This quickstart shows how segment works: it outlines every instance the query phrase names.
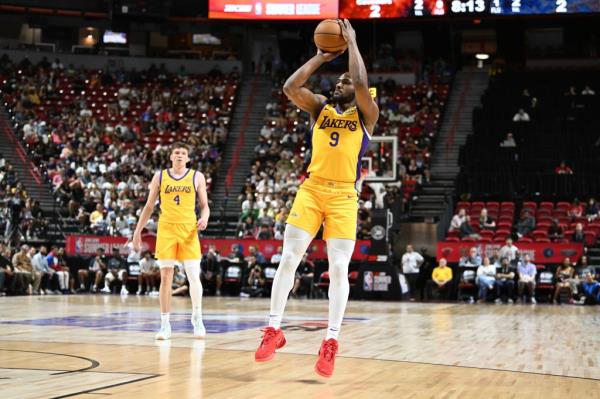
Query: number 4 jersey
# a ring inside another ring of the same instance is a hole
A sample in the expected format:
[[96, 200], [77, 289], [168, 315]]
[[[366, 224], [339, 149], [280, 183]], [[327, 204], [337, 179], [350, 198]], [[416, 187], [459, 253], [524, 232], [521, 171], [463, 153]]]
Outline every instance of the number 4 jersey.
[[197, 220], [196, 215], [196, 202], [197, 194], [194, 182], [197, 171], [190, 169], [182, 176], [178, 178], [173, 177], [170, 173], [168, 168], [161, 172], [160, 179], [160, 191], [159, 195], [160, 213], [160, 222], [178, 224], [183, 223], [188, 224], [196, 224]]
[[360, 177], [361, 159], [367, 148], [371, 136], [367, 130], [361, 118], [358, 108], [354, 106], [344, 111], [332, 104], [325, 104], [319, 114], [312, 128], [312, 136], [311, 140], [312, 148], [311, 160], [307, 171], [310, 175], [328, 180], [347, 183], [356, 183]]

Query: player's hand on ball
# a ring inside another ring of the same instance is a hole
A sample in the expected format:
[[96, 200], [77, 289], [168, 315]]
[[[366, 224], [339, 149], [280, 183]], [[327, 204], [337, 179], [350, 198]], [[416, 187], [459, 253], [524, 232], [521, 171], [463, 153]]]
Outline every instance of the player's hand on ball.
[[317, 54], [318, 55], [324, 59], [324, 61], [329, 62], [333, 60], [343, 53], [345, 51], [333, 52], [324, 52], [320, 49], [318, 49]]
[[205, 230], [207, 226], [207, 220], [200, 218], [197, 223], [197, 229], [201, 231]]
[[348, 43], [352, 43], [356, 42], [356, 33], [354, 29], [351, 25], [348, 19], [342, 19], [344, 20], [340, 20], [341, 30], [342, 28], [342, 34], [344, 38]]

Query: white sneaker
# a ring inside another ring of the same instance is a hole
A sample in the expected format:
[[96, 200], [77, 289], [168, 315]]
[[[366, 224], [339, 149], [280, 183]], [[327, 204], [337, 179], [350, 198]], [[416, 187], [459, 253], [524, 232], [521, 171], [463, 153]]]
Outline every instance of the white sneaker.
[[105, 287], [100, 290], [100, 292], [105, 293], [109, 293], [110, 295], [111, 291], [110, 288], [109, 288], [105, 286]]
[[141, 291], [142, 293], [141, 289], [137, 289], [139, 290], [136, 292], [136, 295], [139, 295], [137, 296], [141, 295]]
[[123, 286], [120, 292], [120, 295], [127, 296], [125, 295], [129, 295], [129, 291]]
[[512, 304], [511, 305], [514, 303], [513, 299], [509, 298], [508, 300], [508, 304]]
[[538, 303], [537, 302], [535, 298], [536, 297], [532, 297], [531, 299], [531, 303], [534, 305]]
[[498, 297], [495, 301], [495, 304], [502, 304], [502, 300], [499, 298]]
[[193, 335], [196, 337], [205, 337], [206, 333], [206, 330], [203, 324], [202, 318], [201, 315], [192, 314], [191, 322], [194, 329], [194, 331]]
[[158, 333], [155, 335], [155, 339], [158, 340], [166, 340], [170, 339], [171, 335], [171, 328], [170, 323], [164, 323], [166, 324], [162, 324], [160, 329]]

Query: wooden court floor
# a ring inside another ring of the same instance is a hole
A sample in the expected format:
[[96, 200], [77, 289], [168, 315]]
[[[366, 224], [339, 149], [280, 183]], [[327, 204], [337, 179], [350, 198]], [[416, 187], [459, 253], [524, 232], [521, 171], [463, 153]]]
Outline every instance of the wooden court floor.
[[350, 301], [340, 340], [340, 348], [334, 376], [328, 380], [316, 375], [313, 370], [316, 355], [327, 324], [327, 302], [322, 300], [290, 300], [284, 326], [288, 343], [270, 363], [257, 364], [252, 359], [268, 309], [268, 300], [228, 298], [204, 298], [204, 320], [209, 333], [205, 339], [194, 339], [191, 334], [189, 299], [175, 298], [172, 317], [173, 340], [157, 343], [153, 339], [158, 323], [158, 298], [78, 295], [73, 296], [19, 297], [0, 298], [0, 398], [224, 398], [309, 398], [322, 399], [345, 398], [528, 398], [600, 398], [600, 308], [544, 305], [530, 306], [396, 303]]

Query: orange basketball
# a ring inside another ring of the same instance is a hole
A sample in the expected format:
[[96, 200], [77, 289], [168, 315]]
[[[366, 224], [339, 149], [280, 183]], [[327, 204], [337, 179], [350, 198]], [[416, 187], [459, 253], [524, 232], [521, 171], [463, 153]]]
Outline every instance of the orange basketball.
[[324, 52], [338, 52], [347, 49], [347, 43], [343, 37], [341, 27], [337, 19], [327, 19], [320, 22], [317, 26], [314, 32], [314, 41], [317, 47]]

